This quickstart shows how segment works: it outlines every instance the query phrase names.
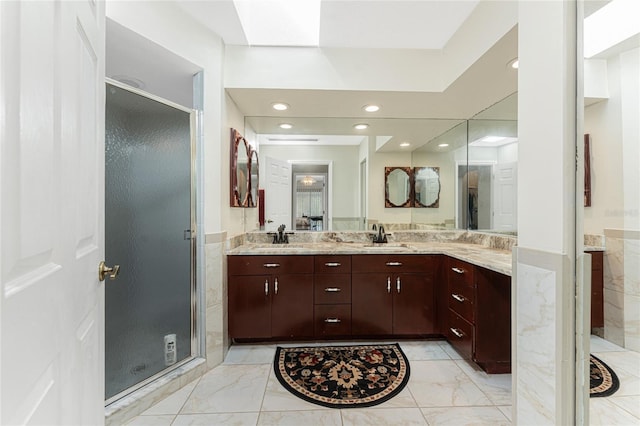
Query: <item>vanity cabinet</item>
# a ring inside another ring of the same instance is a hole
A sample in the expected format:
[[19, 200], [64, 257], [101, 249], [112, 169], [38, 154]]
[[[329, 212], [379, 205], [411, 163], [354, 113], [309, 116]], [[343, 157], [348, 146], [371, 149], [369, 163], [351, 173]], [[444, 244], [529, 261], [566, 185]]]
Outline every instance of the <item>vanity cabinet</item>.
[[313, 256], [228, 256], [228, 294], [229, 334], [232, 339], [256, 339], [279, 338], [289, 339], [313, 337]]
[[317, 338], [332, 337], [347, 337], [351, 335], [351, 255], [323, 255], [314, 257], [314, 333]]
[[437, 274], [439, 257], [426, 255], [394, 255], [352, 255], [352, 332], [353, 336], [412, 335], [426, 335], [435, 333], [435, 278]]
[[603, 283], [603, 251], [587, 251], [586, 253], [591, 254], [591, 328], [599, 328], [604, 327], [604, 315], [603, 298], [604, 294]]
[[511, 349], [511, 277], [452, 258], [447, 258], [448, 310], [448, 327], [446, 331], [447, 339], [463, 358], [472, 360], [489, 373], [510, 373]]

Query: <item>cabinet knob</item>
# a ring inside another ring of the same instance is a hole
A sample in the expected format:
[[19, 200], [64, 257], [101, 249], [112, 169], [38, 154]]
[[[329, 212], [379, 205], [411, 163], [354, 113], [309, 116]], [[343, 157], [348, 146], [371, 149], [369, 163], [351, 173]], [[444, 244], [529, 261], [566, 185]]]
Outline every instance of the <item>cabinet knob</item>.
[[386, 262], [386, 266], [402, 266], [402, 262], [399, 262], [394, 261], [390, 262]]
[[340, 292], [341, 290], [341, 288], [331, 287], [325, 288], [324, 292]]
[[330, 267], [337, 267], [341, 266], [341, 263], [337, 262], [329, 262], [325, 263], [325, 266]]
[[397, 293], [400, 293], [401, 291], [401, 282], [400, 277], [397, 277], [396, 283]]
[[275, 278], [274, 285], [274, 292], [277, 296], [278, 292], [278, 280], [279, 279]]
[[280, 264], [278, 263], [266, 263], [262, 265], [266, 268], [276, 268], [280, 266]]
[[391, 289], [391, 279], [389, 276], [387, 279], [387, 292], [390, 293]]
[[269, 292], [269, 285], [268, 280], [265, 280], [264, 287], [265, 292], [265, 296], [268, 296]]
[[327, 318], [323, 321], [326, 323], [340, 323], [341, 321], [340, 319], [336, 318]]
[[464, 274], [465, 272], [466, 271], [460, 268], [454, 267], [450, 269], [454, 270], [453, 271], [459, 274]]
[[459, 338], [461, 338], [465, 336], [465, 335], [461, 330], [454, 328], [450, 328], [450, 330], [453, 334]]

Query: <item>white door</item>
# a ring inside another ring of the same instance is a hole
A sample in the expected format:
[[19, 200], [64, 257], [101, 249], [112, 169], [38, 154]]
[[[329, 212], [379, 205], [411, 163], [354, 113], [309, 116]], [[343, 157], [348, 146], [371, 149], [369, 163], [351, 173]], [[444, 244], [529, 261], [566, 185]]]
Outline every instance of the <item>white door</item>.
[[104, 284], [98, 281], [97, 268], [104, 253], [104, 3], [91, 0], [75, 1], [19, 2], [0, 2], [1, 49], [0, 104], [0, 225], [1, 243], [0, 266], [0, 343], [2, 348], [0, 366], [0, 424], [91, 425], [104, 424]]
[[288, 230], [292, 230], [291, 209], [292, 187], [292, 168], [290, 163], [270, 157], [266, 157], [266, 165], [267, 183], [265, 189], [265, 229], [268, 231], [276, 231], [281, 224], [285, 224]]
[[493, 229], [505, 231], [517, 231], [517, 162], [506, 163], [498, 164], [495, 167], [494, 224]]

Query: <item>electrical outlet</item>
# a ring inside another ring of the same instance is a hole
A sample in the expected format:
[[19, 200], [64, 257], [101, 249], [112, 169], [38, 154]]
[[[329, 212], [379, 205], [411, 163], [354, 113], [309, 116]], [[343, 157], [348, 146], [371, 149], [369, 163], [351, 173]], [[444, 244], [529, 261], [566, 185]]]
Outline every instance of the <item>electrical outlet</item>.
[[164, 337], [164, 347], [165, 365], [167, 366], [175, 364], [177, 360], [177, 353], [176, 334], [170, 334], [165, 336]]

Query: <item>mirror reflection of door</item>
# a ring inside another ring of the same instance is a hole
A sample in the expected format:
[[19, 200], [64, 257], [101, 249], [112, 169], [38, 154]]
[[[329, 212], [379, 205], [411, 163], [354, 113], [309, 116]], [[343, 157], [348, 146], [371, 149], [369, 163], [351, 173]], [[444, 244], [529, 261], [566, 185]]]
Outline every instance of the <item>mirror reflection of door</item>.
[[294, 178], [293, 206], [294, 210], [295, 226], [295, 230], [304, 231], [319, 231], [326, 230], [327, 192], [327, 174], [317, 174], [295, 173]]
[[265, 231], [276, 231], [279, 225], [283, 224], [290, 229], [291, 227], [291, 181], [292, 165], [288, 162], [270, 157], [266, 157], [265, 166], [266, 175], [265, 196]]

